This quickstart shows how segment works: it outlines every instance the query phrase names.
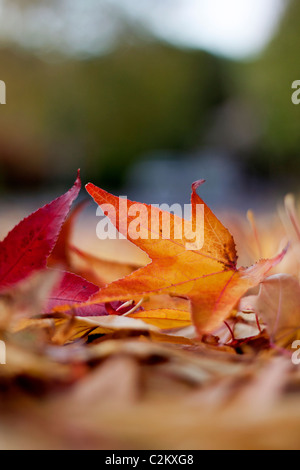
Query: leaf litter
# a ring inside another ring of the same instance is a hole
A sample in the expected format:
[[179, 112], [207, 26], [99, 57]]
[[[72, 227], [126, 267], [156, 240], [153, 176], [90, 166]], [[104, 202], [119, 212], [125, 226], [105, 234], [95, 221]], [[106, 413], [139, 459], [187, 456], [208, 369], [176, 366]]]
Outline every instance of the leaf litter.
[[[71, 238], [76, 218], [86, 205], [82, 203], [69, 215], [71, 207], [79, 193], [81, 183], [79, 173], [75, 183], [67, 193], [23, 220], [0, 244], [0, 338], [6, 345], [6, 364], [0, 366], [0, 448], [66, 449], [203, 449], [300, 448], [300, 416], [299, 409], [300, 377], [299, 366], [292, 363], [292, 343], [299, 338], [300, 316], [299, 255], [300, 251], [299, 222], [294, 200], [289, 196], [276, 216], [263, 223], [248, 211], [248, 221], [239, 216], [227, 220], [230, 232], [196, 193], [201, 181], [192, 186], [192, 206], [204, 204], [204, 246], [200, 249], [188, 250], [172, 237], [149, 242], [147, 238], [136, 240], [128, 238], [149, 256], [150, 262], [144, 265], [134, 259], [129, 263], [104, 259], [84, 246], [75, 246]], [[98, 204], [108, 203], [117, 208], [118, 198], [89, 183], [86, 190]], [[242, 261], [251, 266], [245, 269], [238, 262], [236, 244]], [[183, 220], [171, 215], [173, 228]], [[142, 231], [148, 231], [146, 218], [141, 226]], [[196, 219], [191, 219], [190, 230], [195, 229]], [[149, 215], [150, 206], [143, 205]]]

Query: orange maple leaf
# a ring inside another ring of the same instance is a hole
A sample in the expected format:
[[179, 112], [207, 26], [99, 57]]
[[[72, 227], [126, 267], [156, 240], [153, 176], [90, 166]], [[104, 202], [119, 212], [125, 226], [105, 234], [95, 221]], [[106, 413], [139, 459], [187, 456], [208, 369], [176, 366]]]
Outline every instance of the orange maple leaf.
[[[193, 184], [191, 200], [192, 208], [192, 221], [187, 221], [173, 214], [169, 214], [171, 236], [167, 239], [162, 238], [164, 212], [158, 208], [144, 204], [140, 204], [143, 210], [139, 216], [139, 238], [132, 237], [129, 228], [132, 223], [136, 224], [137, 214], [129, 215], [135, 211], [133, 205], [140, 203], [127, 200], [127, 211], [125, 220], [119, 212], [120, 202], [119, 198], [89, 183], [86, 187], [87, 191], [98, 205], [105, 205], [105, 212], [115, 225], [119, 232], [148, 254], [152, 261], [146, 266], [139, 269], [126, 277], [116, 281], [101, 289], [93, 298], [96, 302], [108, 302], [119, 300], [139, 299], [147, 296], [164, 294], [190, 299], [192, 320], [199, 334], [209, 333], [216, 329], [228, 316], [238, 301], [248, 290], [261, 282], [273, 266], [280, 262], [287, 249], [273, 259], [263, 260], [248, 268], [237, 268], [237, 255], [233, 237], [198, 195], [196, 190], [205, 181], [201, 180]], [[204, 220], [204, 242], [201, 249], [187, 249], [186, 245], [190, 238], [187, 234], [203, 231]], [[186, 235], [179, 239], [174, 237], [184, 222], [187, 226]], [[196, 216], [197, 205], [202, 205], [204, 212], [203, 220], [199, 222]], [[153, 217], [160, 222], [153, 228], [152, 224]]]

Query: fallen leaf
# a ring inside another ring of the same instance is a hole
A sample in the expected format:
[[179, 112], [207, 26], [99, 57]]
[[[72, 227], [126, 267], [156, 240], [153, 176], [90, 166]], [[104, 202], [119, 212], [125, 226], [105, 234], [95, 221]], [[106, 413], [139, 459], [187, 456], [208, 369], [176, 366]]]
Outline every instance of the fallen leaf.
[[70, 250], [71, 238], [74, 226], [74, 224], [76, 219], [87, 203], [87, 200], [83, 200], [78, 204], [72, 212], [64, 223], [61, 229], [58, 239], [52, 252], [48, 260], [48, 266], [53, 267], [59, 265], [64, 267], [69, 270], [71, 264], [70, 259]]
[[7, 236], [0, 244], [0, 290], [10, 287], [27, 277], [34, 272], [46, 268], [48, 258], [55, 245], [62, 226], [70, 209], [71, 205], [78, 195], [81, 185], [79, 171], [78, 176], [73, 187], [67, 193], [41, 208], [19, 223]]
[[[52, 291], [45, 308], [45, 312], [49, 312], [56, 309], [61, 306], [68, 306], [70, 312], [79, 316], [108, 315], [104, 304], [97, 304], [89, 306], [86, 305], [81, 307], [80, 304], [86, 303], [99, 289], [98, 287], [79, 276], [68, 272], [61, 272], [61, 278]], [[77, 307], [73, 307], [74, 303]]]
[[[105, 205], [107, 215], [122, 234], [148, 254], [152, 262], [136, 271], [132, 274], [105, 287], [94, 297], [94, 301], [109, 302], [117, 300], [130, 300], [158, 294], [167, 294], [187, 298], [191, 301], [191, 307], [192, 319], [197, 329], [199, 334], [210, 333], [220, 325], [227, 317], [238, 301], [248, 290], [261, 282], [272, 267], [281, 261], [285, 254], [286, 250], [271, 260], [262, 260], [249, 268], [237, 268], [237, 255], [233, 238], [229, 232], [197, 194], [196, 190], [204, 181], [198, 181], [192, 185], [192, 222], [184, 221], [186, 229], [184, 236], [180, 239], [175, 238], [173, 234], [177, 233], [183, 225], [183, 219], [169, 213], [171, 228], [171, 236], [167, 239], [162, 238], [163, 226], [163, 212], [157, 208], [144, 204], [139, 205], [144, 208], [139, 217], [139, 226], [140, 238], [136, 239], [131, 237], [129, 227], [132, 222], [136, 223], [137, 216], [130, 215], [130, 208], [137, 203], [127, 200], [127, 218], [119, 220], [119, 207], [120, 199], [90, 183], [85, 187], [98, 205]], [[186, 243], [191, 241], [191, 234], [203, 230], [202, 219], [200, 225], [196, 216], [198, 204], [204, 206], [204, 243], [201, 249], [186, 249]], [[158, 226], [152, 227], [151, 215], [155, 217], [159, 222]]]
[[240, 309], [245, 312], [255, 312], [266, 323], [268, 332], [273, 342], [277, 342], [280, 338], [289, 338], [289, 342], [295, 336], [300, 328], [300, 287], [298, 279], [290, 275], [284, 274], [276, 274], [265, 279], [260, 285], [259, 292], [257, 296], [252, 295], [241, 300]]
[[71, 265], [71, 271], [82, 276], [100, 287], [102, 287], [108, 283], [112, 282], [129, 274], [141, 266], [134, 264], [128, 264], [115, 261], [105, 260], [85, 252], [74, 246], [70, 246], [70, 255]]
[[156, 326], [161, 329], [183, 328], [191, 324], [190, 313], [186, 311], [171, 309], [157, 309], [155, 310], [150, 310], [142, 311], [128, 315], [129, 317], [142, 319], [144, 322], [152, 324]]

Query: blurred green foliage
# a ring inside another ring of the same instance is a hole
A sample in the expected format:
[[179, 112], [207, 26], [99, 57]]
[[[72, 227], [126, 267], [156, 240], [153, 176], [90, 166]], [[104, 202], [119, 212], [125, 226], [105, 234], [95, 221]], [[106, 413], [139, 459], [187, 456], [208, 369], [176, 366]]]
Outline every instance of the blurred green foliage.
[[[7, 84], [8, 93], [6, 109], [1, 108], [0, 121], [0, 134], [5, 131], [14, 144], [24, 138], [30, 148], [35, 147], [31, 157], [20, 159], [22, 170], [20, 179], [24, 182], [24, 171], [31, 174], [33, 170], [36, 178], [50, 176], [64, 178], [73, 166], [82, 165], [88, 177], [92, 175], [109, 184], [119, 185], [127, 167], [144, 153], [158, 149], [187, 149], [201, 140], [205, 127], [205, 119], [208, 111], [223, 99], [222, 80], [222, 62], [206, 53], [199, 51], [186, 51], [155, 42], [142, 42], [138, 44], [119, 48], [112, 53], [102, 57], [84, 60], [62, 60], [57, 57], [52, 61], [46, 62], [23, 51], [1, 50], [0, 55], [2, 78]], [[9, 165], [0, 141], [1, 163], [7, 170]], [[16, 178], [17, 168], [12, 169]], [[16, 145], [15, 152], [20, 150]]]
[[300, 106], [295, 106], [291, 101], [293, 81], [300, 79], [299, 57], [300, 43], [299, 29], [300, 17], [300, 1], [294, 0], [289, 2], [289, 6], [277, 33], [269, 45], [259, 58], [252, 62], [241, 66], [239, 72], [239, 93], [249, 100], [255, 110], [260, 127], [260, 135], [249, 163], [251, 168], [271, 176], [285, 174], [293, 175], [294, 170], [299, 177], [300, 163]]
[[208, 144], [219, 146], [220, 142], [207, 139], [212, 119], [225, 103], [238, 101], [250, 104], [254, 119], [259, 130], [254, 141], [243, 149], [242, 153], [250, 171], [273, 177], [285, 173], [298, 174], [300, 169], [299, 107], [291, 104], [292, 82], [300, 78], [298, 59], [300, 1], [293, 0], [290, 4], [276, 37], [258, 58], [240, 63], [226, 60], [201, 51], [176, 48], [143, 35], [130, 42], [124, 38], [114, 50], [100, 57], [83, 59], [47, 54], [40, 58], [29, 50], [9, 46], [0, 48], [1, 78], [7, 85], [7, 104], [0, 107], [0, 183], [34, 185], [69, 179], [77, 167], [82, 167], [86, 179], [91, 177], [111, 188], [122, 183], [131, 164], [147, 153], [164, 150], [185, 152]]

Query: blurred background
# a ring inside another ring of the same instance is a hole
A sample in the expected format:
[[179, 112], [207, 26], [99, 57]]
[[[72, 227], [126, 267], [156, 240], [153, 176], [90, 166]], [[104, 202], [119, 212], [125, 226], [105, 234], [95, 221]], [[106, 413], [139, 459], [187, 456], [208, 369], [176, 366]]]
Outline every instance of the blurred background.
[[272, 206], [287, 191], [298, 191], [300, 176], [300, 106], [292, 105], [292, 82], [300, 78], [299, 58], [300, 40], [300, 2], [296, 0], [8, 0], [0, 0], [0, 79], [7, 83], [7, 105], [0, 105], [0, 194], [2, 202], [19, 193], [33, 198], [38, 193], [64, 188], [74, 180], [77, 168], [81, 166], [84, 183], [90, 180], [106, 189], [144, 202], [157, 203], [188, 202], [191, 182], [200, 178], [208, 180], [200, 193], [213, 208], [230, 208], [241, 210]]

